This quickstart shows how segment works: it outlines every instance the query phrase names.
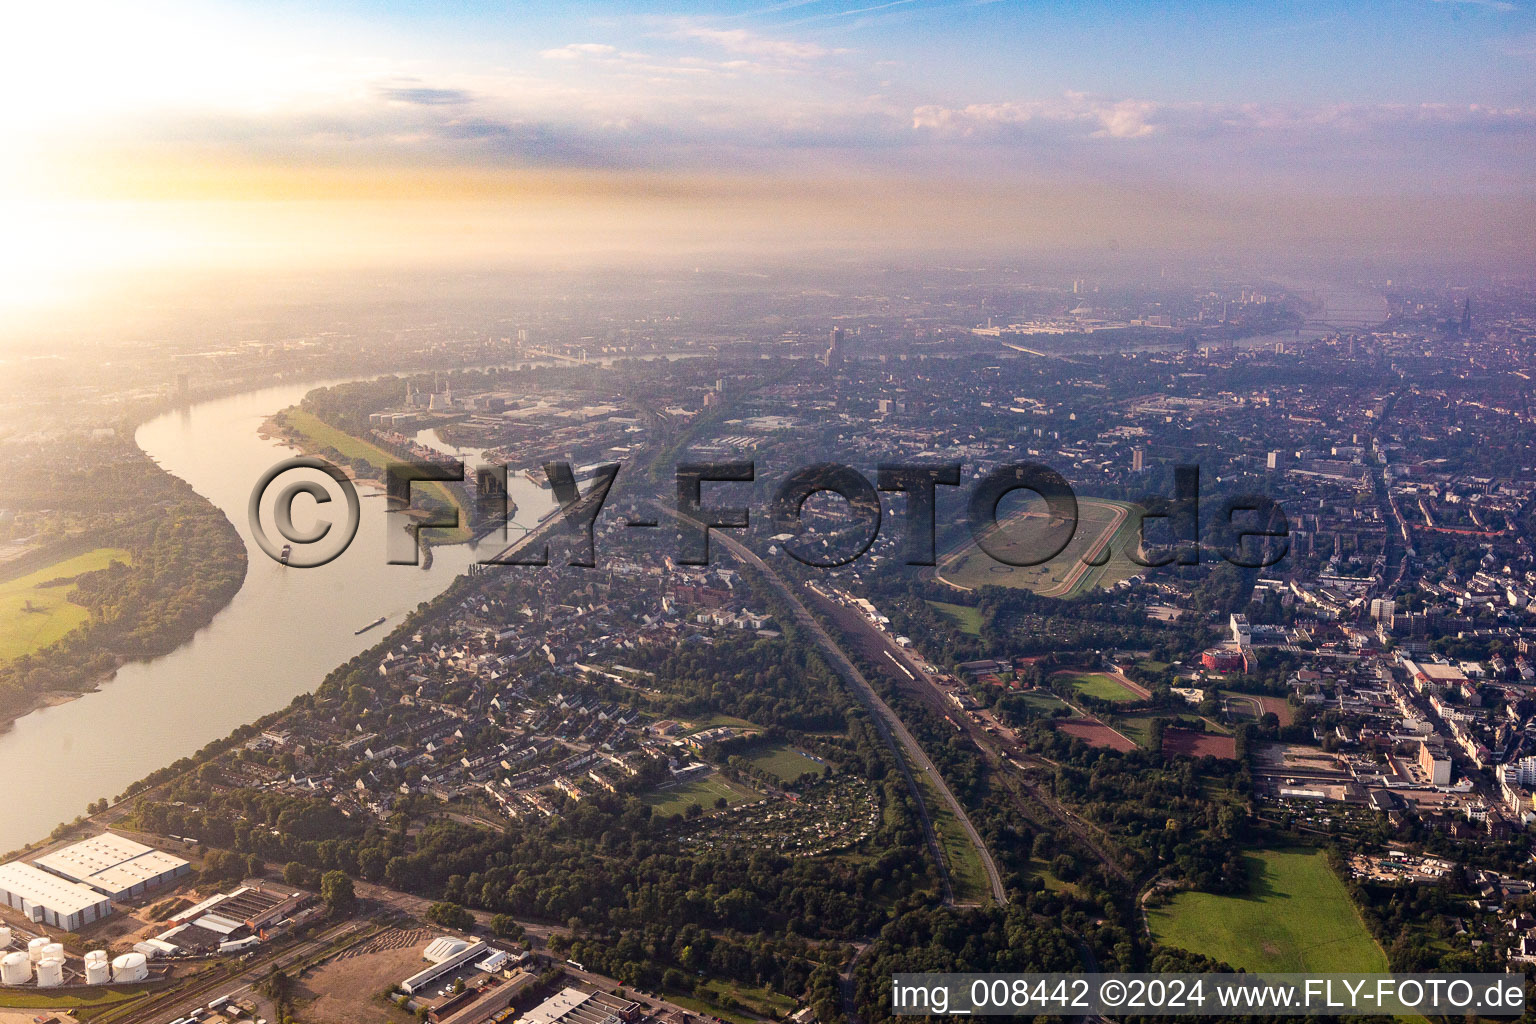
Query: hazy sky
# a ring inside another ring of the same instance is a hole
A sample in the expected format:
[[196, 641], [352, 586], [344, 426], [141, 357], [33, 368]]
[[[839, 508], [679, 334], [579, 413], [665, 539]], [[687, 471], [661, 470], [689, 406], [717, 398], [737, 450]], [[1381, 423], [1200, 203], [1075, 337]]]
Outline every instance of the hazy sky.
[[1530, 252], [1536, 175], [1536, 0], [1422, 0], [1240, 4], [956, 2], [949, 0], [784, 0], [762, 3], [625, 4], [113, 2], [12, 7], [0, 53], [0, 134], [1, 299], [34, 296], [59, 274], [130, 265], [402, 265], [414, 260], [525, 261], [625, 251], [865, 245], [1301, 248]]

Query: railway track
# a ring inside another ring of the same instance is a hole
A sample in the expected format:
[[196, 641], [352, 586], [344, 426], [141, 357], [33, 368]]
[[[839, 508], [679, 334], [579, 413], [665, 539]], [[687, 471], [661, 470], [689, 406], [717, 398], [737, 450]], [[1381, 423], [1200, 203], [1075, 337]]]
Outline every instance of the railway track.
[[382, 930], [382, 926], [350, 923], [338, 926], [289, 950], [274, 952], [271, 956], [251, 962], [231, 961], [219, 964], [188, 979], [187, 983], [149, 997], [147, 1002], [135, 1001], [94, 1016], [91, 1024], [167, 1024], [220, 995], [232, 995], [249, 988], [254, 978], [276, 970], [302, 968], [371, 938]]
[[[810, 635], [869, 712], [876, 729], [892, 749], [920, 815], [930, 853], [934, 859], [945, 890], [945, 903], [955, 903], [950, 872], [916, 773], [921, 772], [957, 820], [976, 851], [988, 877], [991, 896], [1000, 904], [1007, 904], [1007, 894], [994, 861], [978, 831], [941, 774], [893, 710], [879, 696], [872, 686], [787, 582], [743, 543], [726, 533], [716, 533], [711, 539], [723, 543], [741, 565], [756, 570], [787, 604], [800, 626]], [[675, 509], [661, 502], [653, 502], [654, 506], [672, 518], [680, 518]]]

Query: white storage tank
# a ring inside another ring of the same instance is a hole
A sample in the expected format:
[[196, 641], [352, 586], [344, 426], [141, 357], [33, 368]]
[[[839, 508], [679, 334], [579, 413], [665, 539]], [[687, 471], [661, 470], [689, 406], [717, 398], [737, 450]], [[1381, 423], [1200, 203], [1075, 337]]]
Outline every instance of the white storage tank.
[[0, 955], [7, 951], [12, 940], [12, 930], [8, 927], [0, 926]]
[[97, 950], [86, 954], [84, 961], [86, 984], [91, 985], [104, 985], [109, 983], [111, 979], [110, 961], [105, 951]]
[[42, 988], [57, 987], [63, 985], [64, 971], [64, 960], [48, 958], [39, 962], [37, 966], [37, 987]]
[[129, 983], [143, 981], [148, 978], [147, 958], [141, 953], [134, 952], [121, 955], [112, 961], [112, 972], [114, 983]]
[[28, 954], [31, 961], [35, 964], [43, 958], [43, 950], [48, 946], [53, 944], [50, 939], [40, 936], [29, 941], [28, 946]]
[[30, 981], [32, 976], [31, 962], [27, 954], [23, 952], [12, 952], [0, 959], [0, 984], [8, 985], [23, 985]]
[[40, 960], [47, 960], [56, 959], [61, 961], [65, 959], [65, 951], [64, 946], [60, 943], [54, 942], [50, 942], [42, 947]]

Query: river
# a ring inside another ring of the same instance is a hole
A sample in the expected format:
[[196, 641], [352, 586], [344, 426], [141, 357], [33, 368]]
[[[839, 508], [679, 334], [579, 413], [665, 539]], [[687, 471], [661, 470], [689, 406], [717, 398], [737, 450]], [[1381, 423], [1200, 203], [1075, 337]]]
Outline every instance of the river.
[[[250, 571], [233, 601], [188, 642], [166, 656], [126, 665], [98, 690], [71, 702], [29, 713], [0, 735], [0, 763], [13, 775], [0, 812], [0, 852], [46, 837], [56, 824], [82, 813], [92, 800], [119, 795], [128, 784], [314, 689], [329, 671], [374, 644], [422, 602], [442, 592], [477, 557], [470, 546], [436, 547], [431, 570], [385, 564], [386, 531], [400, 527], [386, 520], [383, 499], [362, 488], [362, 518], [357, 537], [345, 553], [326, 566], [310, 569], [287, 568], [272, 561], [253, 544], [245, 506], [260, 473], [294, 452], [278, 441], [260, 437], [260, 427], [269, 415], [300, 400], [315, 384], [276, 387], [197, 404], [150, 420], [137, 431], [136, 443], [165, 469], [184, 480], [226, 514], [246, 544]], [[508, 481], [518, 524], [531, 525], [553, 505], [551, 494], [514, 473]], [[353, 631], [383, 615], [384, 625], [357, 636]], [[500, 549], [494, 535], [483, 543], [488, 554]]]

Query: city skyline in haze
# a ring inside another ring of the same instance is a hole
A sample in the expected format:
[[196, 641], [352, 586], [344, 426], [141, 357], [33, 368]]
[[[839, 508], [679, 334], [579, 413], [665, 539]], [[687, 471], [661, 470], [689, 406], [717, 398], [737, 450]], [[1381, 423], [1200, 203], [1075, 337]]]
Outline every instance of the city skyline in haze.
[[10, 98], [1, 125], [13, 143], [0, 161], [0, 194], [11, 229], [1, 261], [0, 303], [34, 301], [58, 284], [99, 272], [182, 266], [270, 269], [477, 265], [809, 248], [1001, 251], [1108, 247], [1134, 250], [1408, 254], [1511, 261], [1530, 256], [1536, 116], [1536, 17], [1519, 0], [1410, 0], [1379, 4], [1021, 4], [911, 0], [781, 0], [777, 3], [520, 5], [516, 4], [80, 4], [20, 13], [3, 68]]

